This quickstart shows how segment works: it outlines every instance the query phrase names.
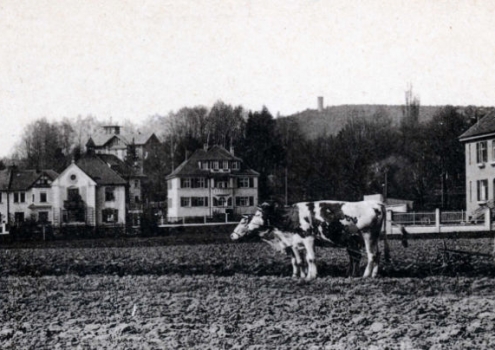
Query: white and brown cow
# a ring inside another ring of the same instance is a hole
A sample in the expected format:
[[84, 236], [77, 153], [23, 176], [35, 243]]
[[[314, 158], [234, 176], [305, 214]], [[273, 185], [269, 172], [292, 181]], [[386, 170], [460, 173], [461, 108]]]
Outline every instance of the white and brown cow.
[[[375, 277], [378, 271], [379, 255], [378, 242], [385, 218], [385, 207], [382, 202], [376, 201], [346, 202], [325, 200], [327, 201], [305, 202], [297, 203], [288, 207], [280, 207], [273, 203], [263, 203], [254, 215], [244, 217], [231, 235], [232, 240], [255, 234], [279, 251], [290, 251], [293, 255], [292, 262], [294, 276], [306, 277], [307, 281], [316, 278], [317, 272], [315, 261], [315, 243], [328, 246], [346, 247], [349, 253], [351, 264], [351, 270], [356, 270], [361, 256], [360, 249], [361, 244], [365, 246], [368, 259], [364, 277]], [[305, 249], [307, 265], [307, 275], [303, 272], [301, 253]], [[389, 257], [389, 248], [387, 238], [384, 234], [385, 256], [387, 260]]]

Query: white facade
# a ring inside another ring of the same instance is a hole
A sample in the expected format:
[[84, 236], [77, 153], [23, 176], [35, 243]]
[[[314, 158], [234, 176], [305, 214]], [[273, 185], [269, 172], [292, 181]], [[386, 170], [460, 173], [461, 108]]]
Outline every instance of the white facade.
[[[62, 172], [52, 185], [54, 201], [53, 200], [55, 224], [64, 223], [85, 223], [89, 225], [120, 224], [125, 224], [125, 216], [126, 212], [125, 201], [125, 186], [108, 186], [104, 185], [100, 186], [90, 177], [75, 164], [72, 164]], [[78, 200], [73, 198], [77, 194], [84, 205], [84, 215], [78, 212], [77, 204]]]
[[[3, 181], [7, 181], [3, 184], [4, 188], [0, 193], [0, 218], [1, 222], [15, 224], [19, 224], [27, 220], [37, 221], [43, 223], [53, 221], [53, 197], [51, 187], [51, 178], [43, 172], [36, 172], [33, 170], [24, 170], [10, 169], [6, 171], [9, 175], [7, 180], [4, 176]], [[15, 178], [18, 176], [24, 180], [19, 181]]]
[[466, 183], [466, 210], [470, 214], [481, 206], [488, 206], [492, 207], [495, 199], [495, 137], [494, 139], [476, 140], [465, 143]]
[[[221, 183], [212, 178], [202, 177], [205, 187], [199, 188], [183, 187], [184, 183], [183, 178], [174, 178], [168, 180], [168, 218], [192, 217], [211, 216], [215, 214], [222, 214], [229, 210], [237, 214], [244, 214], [253, 213], [258, 203], [258, 178], [253, 178], [253, 187], [239, 188], [236, 183], [236, 178], [232, 177]], [[198, 179], [201, 177], [193, 177], [190, 179]]]
[[[86, 223], [90, 225], [95, 225], [96, 221], [93, 214], [93, 217], [88, 217], [88, 213], [94, 212], [96, 205], [96, 182], [83, 172], [77, 165], [73, 163], [61, 173], [57, 179], [52, 183], [54, 215], [54, 224], [77, 222]], [[82, 217], [78, 217], [73, 220], [64, 220], [63, 213], [65, 209], [64, 203], [69, 200], [69, 194], [72, 191], [77, 192], [82, 200], [85, 204], [87, 212], [84, 215], [85, 220], [81, 221]]]

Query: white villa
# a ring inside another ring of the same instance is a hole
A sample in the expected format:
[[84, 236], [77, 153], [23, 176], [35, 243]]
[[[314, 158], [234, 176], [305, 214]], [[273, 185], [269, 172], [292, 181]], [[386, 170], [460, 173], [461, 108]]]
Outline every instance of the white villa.
[[491, 112], [485, 116], [460, 136], [459, 139], [465, 146], [466, 182], [466, 209], [469, 215], [481, 211], [483, 207], [495, 208], [495, 196], [495, 112]]
[[258, 183], [259, 173], [245, 166], [242, 159], [235, 156], [233, 150], [229, 151], [220, 146], [206, 147], [196, 150], [191, 157], [182, 163], [177, 169], [167, 176], [168, 194], [168, 206], [167, 217], [169, 221], [179, 220], [185, 217], [208, 217], [218, 214], [239, 214], [254, 213], [258, 202]]

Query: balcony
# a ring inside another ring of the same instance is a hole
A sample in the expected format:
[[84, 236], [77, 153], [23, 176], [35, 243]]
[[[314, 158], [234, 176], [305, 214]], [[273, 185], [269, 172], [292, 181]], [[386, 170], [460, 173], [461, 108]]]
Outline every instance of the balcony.
[[218, 187], [214, 187], [216, 188], [212, 188], [211, 191], [212, 195], [232, 195], [233, 189], [233, 187], [224, 187], [220, 188]]
[[230, 173], [231, 171], [231, 169], [210, 169], [210, 172], [213, 173]]

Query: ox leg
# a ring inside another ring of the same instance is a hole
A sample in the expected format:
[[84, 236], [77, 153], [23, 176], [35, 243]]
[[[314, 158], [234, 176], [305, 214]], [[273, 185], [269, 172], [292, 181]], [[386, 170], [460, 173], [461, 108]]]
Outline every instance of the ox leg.
[[347, 273], [349, 277], [357, 277], [359, 273], [359, 267], [362, 255], [361, 252], [362, 242], [361, 244], [362, 239], [361, 236], [356, 236], [354, 235], [349, 237], [347, 250], [349, 258], [349, 267]]
[[378, 264], [379, 256], [377, 242], [376, 238], [373, 238], [369, 232], [364, 232], [363, 236], [368, 260], [366, 269], [363, 277], [371, 277], [369, 276], [375, 277], [378, 271]]
[[361, 253], [353, 249], [348, 249], [349, 260], [349, 265], [348, 269], [347, 274], [350, 277], [356, 277], [358, 274], [359, 270], [359, 266], [361, 258]]
[[375, 278], [377, 276], [379, 267], [380, 253], [377, 248], [376, 251], [374, 265], [372, 273], [372, 277]]
[[303, 266], [303, 262], [299, 249], [296, 247], [292, 247], [292, 252], [293, 256], [292, 260], [293, 270], [293, 278], [305, 278], [305, 274]]
[[306, 258], [307, 262], [308, 270], [306, 278], [308, 281], [316, 278], [317, 276], [317, 269], [315, 261], [315, 254], [314, 237], [310, 236], [311, 237], [306, 237], [304, 240], [304, 244], [306, 251]]

